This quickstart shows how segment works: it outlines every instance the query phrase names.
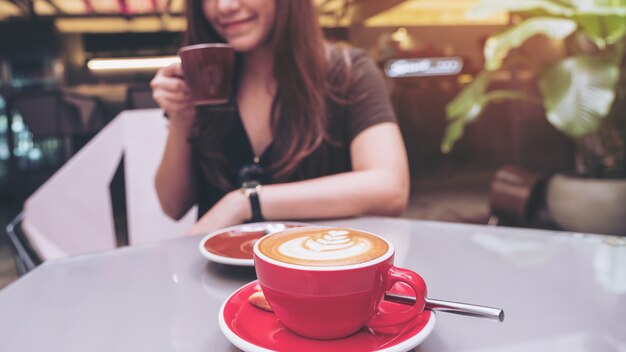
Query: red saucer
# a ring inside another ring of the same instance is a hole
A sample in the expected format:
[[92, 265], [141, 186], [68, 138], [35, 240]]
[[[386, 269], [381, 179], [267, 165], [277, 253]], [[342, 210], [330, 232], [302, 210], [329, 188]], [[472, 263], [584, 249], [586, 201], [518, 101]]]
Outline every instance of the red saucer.
[[218, 263], [237, 266], [248, 266], [252, 267], [254, 265], [252, 249], [255, 242], [263, 236], [270, 232], [286, 228], [309, 226], [311, 224], [285, 221], [275, 222], [259, 222], [233, 226], [221, 229], [208, 234], [199, 242], [199, 250], [201, 254], [210, 260]]
[[[323, 351], [328, 352], [362, 352], [367, 351], [402, 352], [412, 349], [424, 341], [434, 328], [435, 320], [435, 314], [430, 311], [425, 311], [415, 320], [382, 333], [364, 329], [353, 335], [342, 339], [332, 340], [318, 340], [305, 338], [293, 333], [282, 324], [273, 313], [264, 311], [255, 307], [248, 302], [248, 297], [254, 292], [258, 281], [253, 281], [239, 289], [226, 300], [222, 306], [219, 315], [219, 322], [220, 328], [229, 341], [239, 348], [247, 352], [288, 351], [311, 352]], [[398, 304], [382, 301], [380, 309], [387, 310], [398, 309]], [[396, 284], [392, 292], [402, 294], [407, 294], [406, 289]]]

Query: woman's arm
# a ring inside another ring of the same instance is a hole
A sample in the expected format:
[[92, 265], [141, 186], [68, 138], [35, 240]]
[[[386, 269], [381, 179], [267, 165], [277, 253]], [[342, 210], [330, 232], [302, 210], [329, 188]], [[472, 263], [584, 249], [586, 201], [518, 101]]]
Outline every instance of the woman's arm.
[[[268, 220], [311, 219], [348, 217], [368, 214], [377, 215], [398, 216], [405, 210], [408, 199], [410, 184], [406, 153], [398, 126], [394, 123], [380, 123], [366, 129], [357, 135], [351, 143], [351, 155], [353, 171], [297, 182], [264, 186], [259, 197], [263, 216]], [[203, 234], [218, 228], [241, 223], [250, 218], [251, 214], [249, 200], [238, 190], [228, 194], [200, 219], [192, 229], [190, 234]]]
[[155, 177], [155, 186], [162, 209], [167, 215], [175, 219], [181, 219], [196, 201], [194, 196], [196, 185], [191, 168], [191, 148], [188, 142], [188, 138], [195, 115], [195, 109], [190, 98], [189, 89], [182, 78], [182, 67], [177, 63], [164, 68], [159, 71], [151, 83], [154, 99], [165, 111], [169, 118], [169, 131], [164, 153]]
[[169, 216], [177, 220], [183, 217], [191, 207], [195, 204], [196, 184], [191, 168], [191, 148], [187, 140], [187, 133], [184, 132], [184, 128], [176, 125], [174, 122], [170, 122], [169, 131], [165, 149], [155, 177], [155, 185], [158, 197], [163, 211]]
[[405, 210], [408, 199], [410, 186], [406, 156], [399, 129], [395, 123], [384, 123], [372, 126], [356, 136], [351, 145], [351, 154], [353, 171], [294, 183], [264, 187], [260, 196], [264, 216], [269, 219], [293, 218], [302, 219], [358, 216], [363, 214], [398, 216]]

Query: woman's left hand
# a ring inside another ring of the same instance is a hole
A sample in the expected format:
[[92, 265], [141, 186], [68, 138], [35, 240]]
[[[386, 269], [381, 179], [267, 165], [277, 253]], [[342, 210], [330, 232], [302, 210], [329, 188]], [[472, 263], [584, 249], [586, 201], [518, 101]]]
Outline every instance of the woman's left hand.
[[247, 219], [251, 217], [248, 201], [244, 195], [239, 190], [235, 190], [228, 193], [200, 218], [189, 231], [187, 235], [203, 235], [219, 229], [243, 223]]

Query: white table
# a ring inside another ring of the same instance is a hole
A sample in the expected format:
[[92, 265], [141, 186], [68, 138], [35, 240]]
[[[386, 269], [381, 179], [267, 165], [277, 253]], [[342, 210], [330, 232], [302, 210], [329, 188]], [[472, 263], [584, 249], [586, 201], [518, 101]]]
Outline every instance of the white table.
[[[429, 297], [499, 307], [505, 310], [506, 318], [503, 323], [482, 319], [439, 313], [434, 331], [416, 351], [536, 351], [626, 351], [626, 240], [614, 237], [385, 218], [368, 217], [354, 219], [320, 222], [326, 224], [359, 228], [376, 233], [390, 240], [397, 249], [396, 264], [419, 272], [428, 284]], [[253, 269], [229, 267], [209, 262], [197, 251], [199, 237], [189, 237], [47, 262], [0, 292], [0, 351], [232, 351], [237, 350], [223, 336], [217, 325], [217, 316], [220, 305], [236, 289], [255, 278]]]

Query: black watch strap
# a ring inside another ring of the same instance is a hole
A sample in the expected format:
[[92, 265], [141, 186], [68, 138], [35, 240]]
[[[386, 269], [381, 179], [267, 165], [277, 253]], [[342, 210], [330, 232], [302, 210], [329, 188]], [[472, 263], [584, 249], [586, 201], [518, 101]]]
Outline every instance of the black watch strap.
[[242, 184], [242, 190], [245, 196], [249, 199], [251, 208], [251, 217], [250, 222], [257, 222], [264, 221], [262, 214], [260, 202], [259, 195], [261, 188], [261, 184], [256, 181], [249, 181]]
[[259, 197], [258, 193], [254, 192], [255, 193], [250, 194], [248, 198], [249, 198], [251, 206], [251, 209], [252, 213], [251, 222], [257, 222], [264, 221], [264, 219], [262, 215]]

